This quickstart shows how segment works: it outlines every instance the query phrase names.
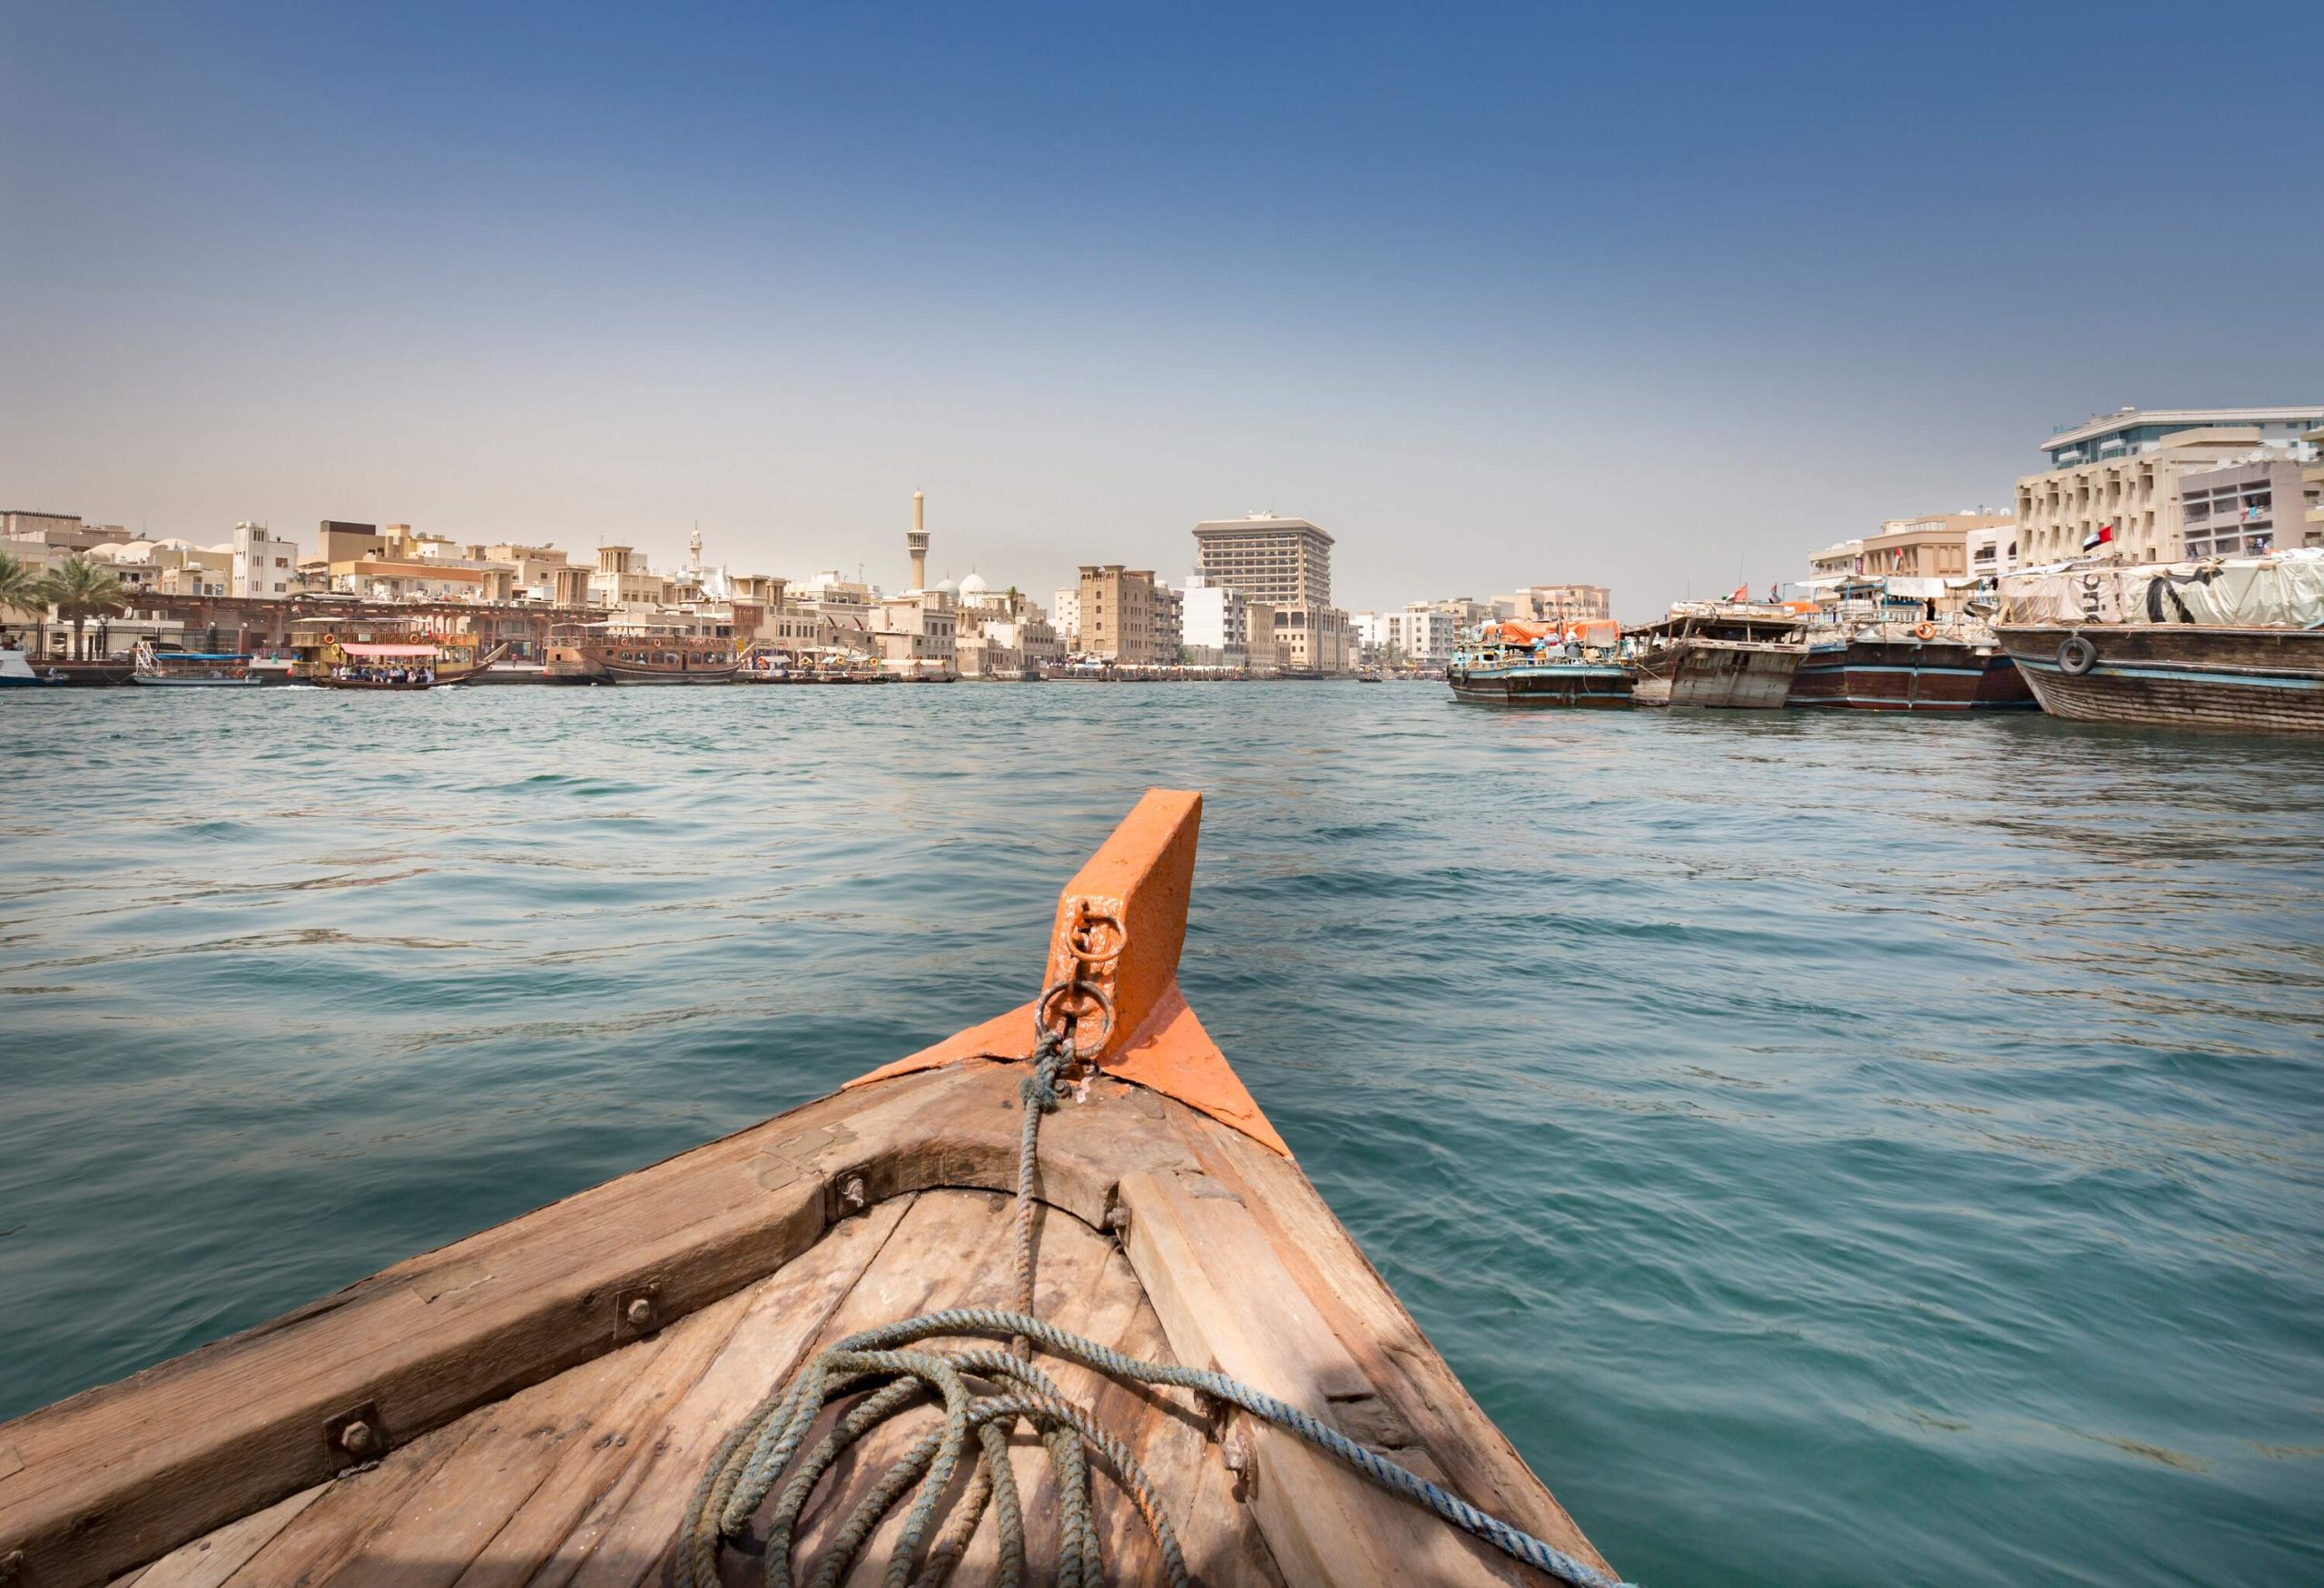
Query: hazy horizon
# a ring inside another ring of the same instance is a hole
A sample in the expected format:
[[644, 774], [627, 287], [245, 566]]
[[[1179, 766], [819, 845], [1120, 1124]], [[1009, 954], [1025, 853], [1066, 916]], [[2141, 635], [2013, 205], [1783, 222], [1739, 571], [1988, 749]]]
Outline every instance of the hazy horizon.
[[628, 15], [596, 6], [366, 9], [20, 6], [0, 17], [0, 197], [12, 233], [0, 279], [0, 502], [212, 543], [251, 518], [311, 546], [320, 518], [395, 521], [460, 539], [635, 544], [668, 567], [699, 521], [710, 561], [798, 577], [832, 567], [899, 587], [912, 489], [928, 492], [931, 571], [1047, 593], [1086, 560], [1185, 575], [1196, 520], [1263, 508], [1316, 520], [1336, 537], [1334, 599], [1350, 609], [1571, 579], [1611, 585], [1620, 611], [1804, 574], [1809, 551], [1899, 516], [2006, 503], [2052, 429], [2115, 408], [2315, 401], [2324, 397], [2315, 66], [2324, 23], [2293, 9], [2213, 42], [2162, 8], [1602, 14], [1034, 7]]

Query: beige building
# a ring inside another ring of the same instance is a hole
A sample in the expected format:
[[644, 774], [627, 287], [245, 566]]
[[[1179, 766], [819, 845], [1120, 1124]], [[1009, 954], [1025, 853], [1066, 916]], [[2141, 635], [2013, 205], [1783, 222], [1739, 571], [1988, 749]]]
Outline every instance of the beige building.
[[1842, 542], [1814, 554], [1810, 558], [1812, 577], [1855, 576], [1918, 577], [1966, 577], [1971, 574], [1969, 539], [1973, 533], [2011, 528], [2015, 522], [2010, 515], [1962, 511], [1885, 522], [1875, 535]]
[[939, 588], [881, 599], [873, 605], [871, 637], [884, 669], [911, 676], [950, 676], [956, 669], [958, 616], [953, 593]]
[[2299, 544], [2303, 547], [2324, 547], [2324, 426], [2307, 431], [2303, 438], [2312, 454], [2303, 471], [2304, 524]]
[[1610, 592], [1610, 587], [1581, 584], [1525, 586], [1494, 607], [1507, 606], [1508, 611], [1497, 615], [1531, 621], [1603, 621], [1611, 619]]
[[1233, 588], [1248, 603], [1267, 605], [1271, 612], [1272, 645], [1254, 616], [1250, 629], [1253, 668], [1264, 668], [1261, 658], [1273, 651], [1279, 669], [1341, 674], [1354, 667], [1359, 651], [1345, 612], [1331, 606], [1331, 552], [1334, 538], [1312, 521], [1256, 512], [1238, 519], [1203, 521], [1195, 528], [1198, 568], [1206, 582]]
[[606, 546], [597, 548], [596, 568], [589, 580], [592, 604], [607, 607], [665, 606], [672, 601], [674, 583], [670, 578], [651, 573], [644, 556], [628, 546]]
[[2189, 560], [2257, 555], [2300, 547], [2306, 524], [2302, 465], [2284, 457], [2263, 458], [2181, 476], [2178, 482], [2181, 545], [2175, 557]]
[[2106, 554], [2132, 563], [2177, 559], [2184, 544], [2179, 482], [2185, 476], [2270, 455], [2305, 462], [2316, 454], [2304, 436], [2324, 423], [2324, 404], [2296, 408], [2153, 410], [2125, 409], [2060, 432], [2043, 444], [2053, 467], [2017, 481], [2020, 565], [2042, 565], [2071, 559], [2103, 547]]
[[1157, 600], [1152, 570], [1128, 570], [1122, 565], [1081, 566], [1078, 596], [1080, 622], [1078, 646], [1080, 652], [1130, 665], [1149, 666], [1176, 661], [1175, 645], [1166, 656], [1157, 621]]

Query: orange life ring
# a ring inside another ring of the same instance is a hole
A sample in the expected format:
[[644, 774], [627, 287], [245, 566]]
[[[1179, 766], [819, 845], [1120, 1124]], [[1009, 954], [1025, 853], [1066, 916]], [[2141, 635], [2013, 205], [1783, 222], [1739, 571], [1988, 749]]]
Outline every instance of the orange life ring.
[[1934, 638], [1936, 631], [1932, 624], [1925, 621], [1915, 626], [1913, 631], [1916, 638], [1925, 641]]
[[327, 646], [334, 646], [339, 643], [335, 633], [327, 633], [323, 637], [323, 644]]

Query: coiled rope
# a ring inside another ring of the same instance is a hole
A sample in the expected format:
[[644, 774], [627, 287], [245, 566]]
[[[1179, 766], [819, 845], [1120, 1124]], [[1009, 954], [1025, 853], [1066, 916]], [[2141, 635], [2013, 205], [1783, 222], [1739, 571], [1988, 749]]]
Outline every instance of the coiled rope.
[[[1098, 1457], [1154, 1537], [1170, 1588], [1187, 1588], [1190, 1579], [1176, 1534], [1147, 1475], [1130, 1450], [1072, 1404], [1029, 1358], [1032, 1344], [1118, 1380], [1183, 1387], [1236, 1406], [1331, 1454], [1381, 1487], [1403, 1496], [1513, 1557], [1577, 1588], [1630, 1588], [1611, 1576], [1482, 1511], [1295, 1407], [1221, 1374], [1135, 1359], [1042, 1321], [1033, 1313], [1035, 1185], [1039, 1119], [1058, 1106], [1058, 1078], [1075, 1052], [1069, 1038], [1043, 1028], [1027, 1081], [1015, 1207], [1016, 1309], [950, 1308], [848, 1336], [809, 1361], [789, 1385], [768, 1396], [714, 1450], [689, 1505], [674, 1565], [675, 1588], [718, 1588], [717, 1556], [725, 1541], [747, 1539], [753, 1516], [782, 1485], [768, 1520], [763, 1568], [768, 1588], [793, 1588], [797, 1523], [820, 1480], [847, 1448], [891, 1416], [933, 1398], [942, 1406], [942, 1422], [897, 1460], [849, 1514], [812, 1578], [812, 1588], [835, 1588], [882, 1521], [911, 1491], [913, 1496], [884, 1573], [884, 1588], [942, 1588], [988, 1508], [996, 1512], [1000, 1583], [1019, 1588], [1026, 1577], [1025, 1519], [1009, 1460], [1008, 1430], [1021, 1417], [1039, 1431], [1057, 1478], [1059, 1588], [1098, 1588], [1102, 1572], [1089, 1494], [1088, 1455]], [[945, 1494], [966, 1457], [975, 1463], [952, 1522], [913, 1573]], [[905, 1348], [940, 1336], [1009, 1336], [1012, 1346], [936, 1352]], [[826, 1405], [870, 1389], [803, 1457], [799, 1450]], [[979, 1393], [970, 1379], [981, 1379], [1000, 1393]]]

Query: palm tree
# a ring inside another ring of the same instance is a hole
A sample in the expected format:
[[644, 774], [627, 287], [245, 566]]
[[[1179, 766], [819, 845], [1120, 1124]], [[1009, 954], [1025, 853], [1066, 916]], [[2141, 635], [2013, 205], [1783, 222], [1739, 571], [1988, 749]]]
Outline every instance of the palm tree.
[[36, 618], [45, 616], [46, 602], [41, 592], [42, 577], [30, 564], [10, 553], [0, 551], [0, 616], [11, 611], [34, 614]]
[[54, 607], [59, 618], [71, 623], [74, 630], [73, 660], [83, 660], [84, 624], [92, 617], [115, 616], [129, 608], [128, 593], [113, 575], [86, 557], [72, 557], [35, 586], [34, 596]]

